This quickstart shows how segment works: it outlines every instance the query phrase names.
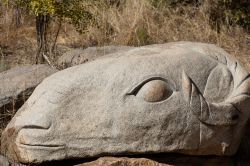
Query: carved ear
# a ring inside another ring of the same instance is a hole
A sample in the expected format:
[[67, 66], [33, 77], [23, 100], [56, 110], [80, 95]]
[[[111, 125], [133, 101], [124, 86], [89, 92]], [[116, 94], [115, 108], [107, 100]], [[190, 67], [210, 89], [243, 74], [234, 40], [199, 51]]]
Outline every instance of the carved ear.
[[191, 109], [193, 114], [202, 122], [208, 125], [233, 125], [237, 123], [238, 121], [238, 115], [239, 113], [231, 104], [225, 103], [216, 104], [207, 102], [195, 84], [191, 79], [185, 72], [183, 72], [182, 77], [182, 88], [184, 97]]

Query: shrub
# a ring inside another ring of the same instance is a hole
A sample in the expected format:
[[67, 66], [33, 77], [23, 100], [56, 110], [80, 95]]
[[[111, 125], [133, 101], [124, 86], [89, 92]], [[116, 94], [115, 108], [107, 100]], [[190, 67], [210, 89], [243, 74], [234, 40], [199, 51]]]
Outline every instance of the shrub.
[[181, 6], [189, 5], [202, 8], [202, 7], [206, 6], [205, 11], [203, 12], [208, 13], [213, 25], [223, 24], [234, 25], [239, 25], [247, 29], [249, 28], [250, 24], [250, 1], [248, 0], [149, 0], [152, 4], [153, 6], [158, 7], [158, 8], [163, 6], [166, 7], [172, 7], [170, 8]]

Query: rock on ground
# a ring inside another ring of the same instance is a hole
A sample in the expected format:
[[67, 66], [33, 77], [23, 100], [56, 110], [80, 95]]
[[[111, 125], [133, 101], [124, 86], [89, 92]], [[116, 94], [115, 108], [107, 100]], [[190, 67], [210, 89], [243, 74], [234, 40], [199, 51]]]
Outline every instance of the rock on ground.
[[86, 49], [74, 49], [67, 52], [62, 55], [57, 61], [57, 65], [63, 68], [65, 68], [80, 64], [90, 61], [94, 60], [103, 56], [106, 55], [119, 52], [127, 51], [134, 47], [124, 46], [104, 46], [102, 47], [90, 47]]
[[102, 157], [94, 161], [85, 163], [77, 165], [75, 166], [172, 166], [174, 165], [164, 164], [160, 163], [156, 161], [144, 158], [137, 158], [119, 157], [120, 158], [112, 157]]
[[153, 159], [149, 158], [138, 158], [118, 157], [102, 157], [94, 161], [88, 162], [82, 164], [76, 165], [74, 166], [234, 166], [234, 163], [228, 158], [215, 158], [217, 157], [211, 158], [201, 158], [195, 157], [197, 158], [188, 157], [184, 157], [178, 158], [180, 157], [162, 158]]
[[[69, 161], [67, 160], [54, 162], [50, 162], [41, 164], [37, 164], [36, 166], [234, 166], [238, 164], [239, 165], [248, 165], [249, 162], [239, 162], [235, 161], [228, 157], [217, 157], [213, 156], [205, 157], [207, 156], [195, 157], [183, 155], [171, 154], [161, 154], [159, 155], [149, 155], [133, 157], [129, 156], [125, 157], [126, 156], [120, 157], [115, 157], [107, 156], [94, 159], [81, 160], [81, 161], [77, 160]], [[8, 160], [4, 157], [0, 155], [0, 161], [0, 166], [29, 166], [20, 163], [14, 162], [8, 162]], [[10, 165], [4, 165], [5, 164], [9, 164]], [[1, 165], [3, 162], [4, 164], [2, 165]]]
[[21, 105], [19, 104], [24, 103], [24, 102], [27, 98], [32, 93], [34, 89], [43, 79], [56, 72], [57, 70], [52, 68], [47, 65], [31, 65], [33, 66], [28, 66], [16, 67], [6, 71], [0, 73], [0, 113], [5, 109], [15, 109]]

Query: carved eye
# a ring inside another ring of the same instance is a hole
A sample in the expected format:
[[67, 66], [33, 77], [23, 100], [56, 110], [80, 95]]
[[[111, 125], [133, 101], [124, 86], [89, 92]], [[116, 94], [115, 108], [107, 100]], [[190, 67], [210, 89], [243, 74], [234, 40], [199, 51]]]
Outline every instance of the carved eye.
[[132, 94], [143, 99], [148, 102], [159, 102], [164, 100], [168, 98], [172, 95], [173, 91], [171, 87], [170, 87], [166, 81], [160, 80], [152, 80], [145, 83], [143, 83], [135, 88], [130, 94]]

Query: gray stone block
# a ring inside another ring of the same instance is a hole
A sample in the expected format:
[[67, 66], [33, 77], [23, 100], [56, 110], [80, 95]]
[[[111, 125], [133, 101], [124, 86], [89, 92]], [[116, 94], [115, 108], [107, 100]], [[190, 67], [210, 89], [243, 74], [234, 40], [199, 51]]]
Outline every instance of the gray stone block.
[[77, 158], [83, 158], [113, 155], [152, 154], [166, 152], [172, 152], [193, 155], [207, 155], [230, 156], [236, 153], [249, 118], [250, 110], [250, 84], [249, 73], [243, 69], [239, 62], [222, 50], [214, 45], [209, 44], [185, 42], [172, 43], [146, 46], [138, 48], [134, 48], [122, 53], [118, 52], [107, 57], [77, 66], [58, 72], [47, 78], [38, 86], [28, 100], [16, 114], [3, 133], [1, 141], [2, 145], [1, 152], [10, 158], [25, 163], [39, 163], [47, 161]]

